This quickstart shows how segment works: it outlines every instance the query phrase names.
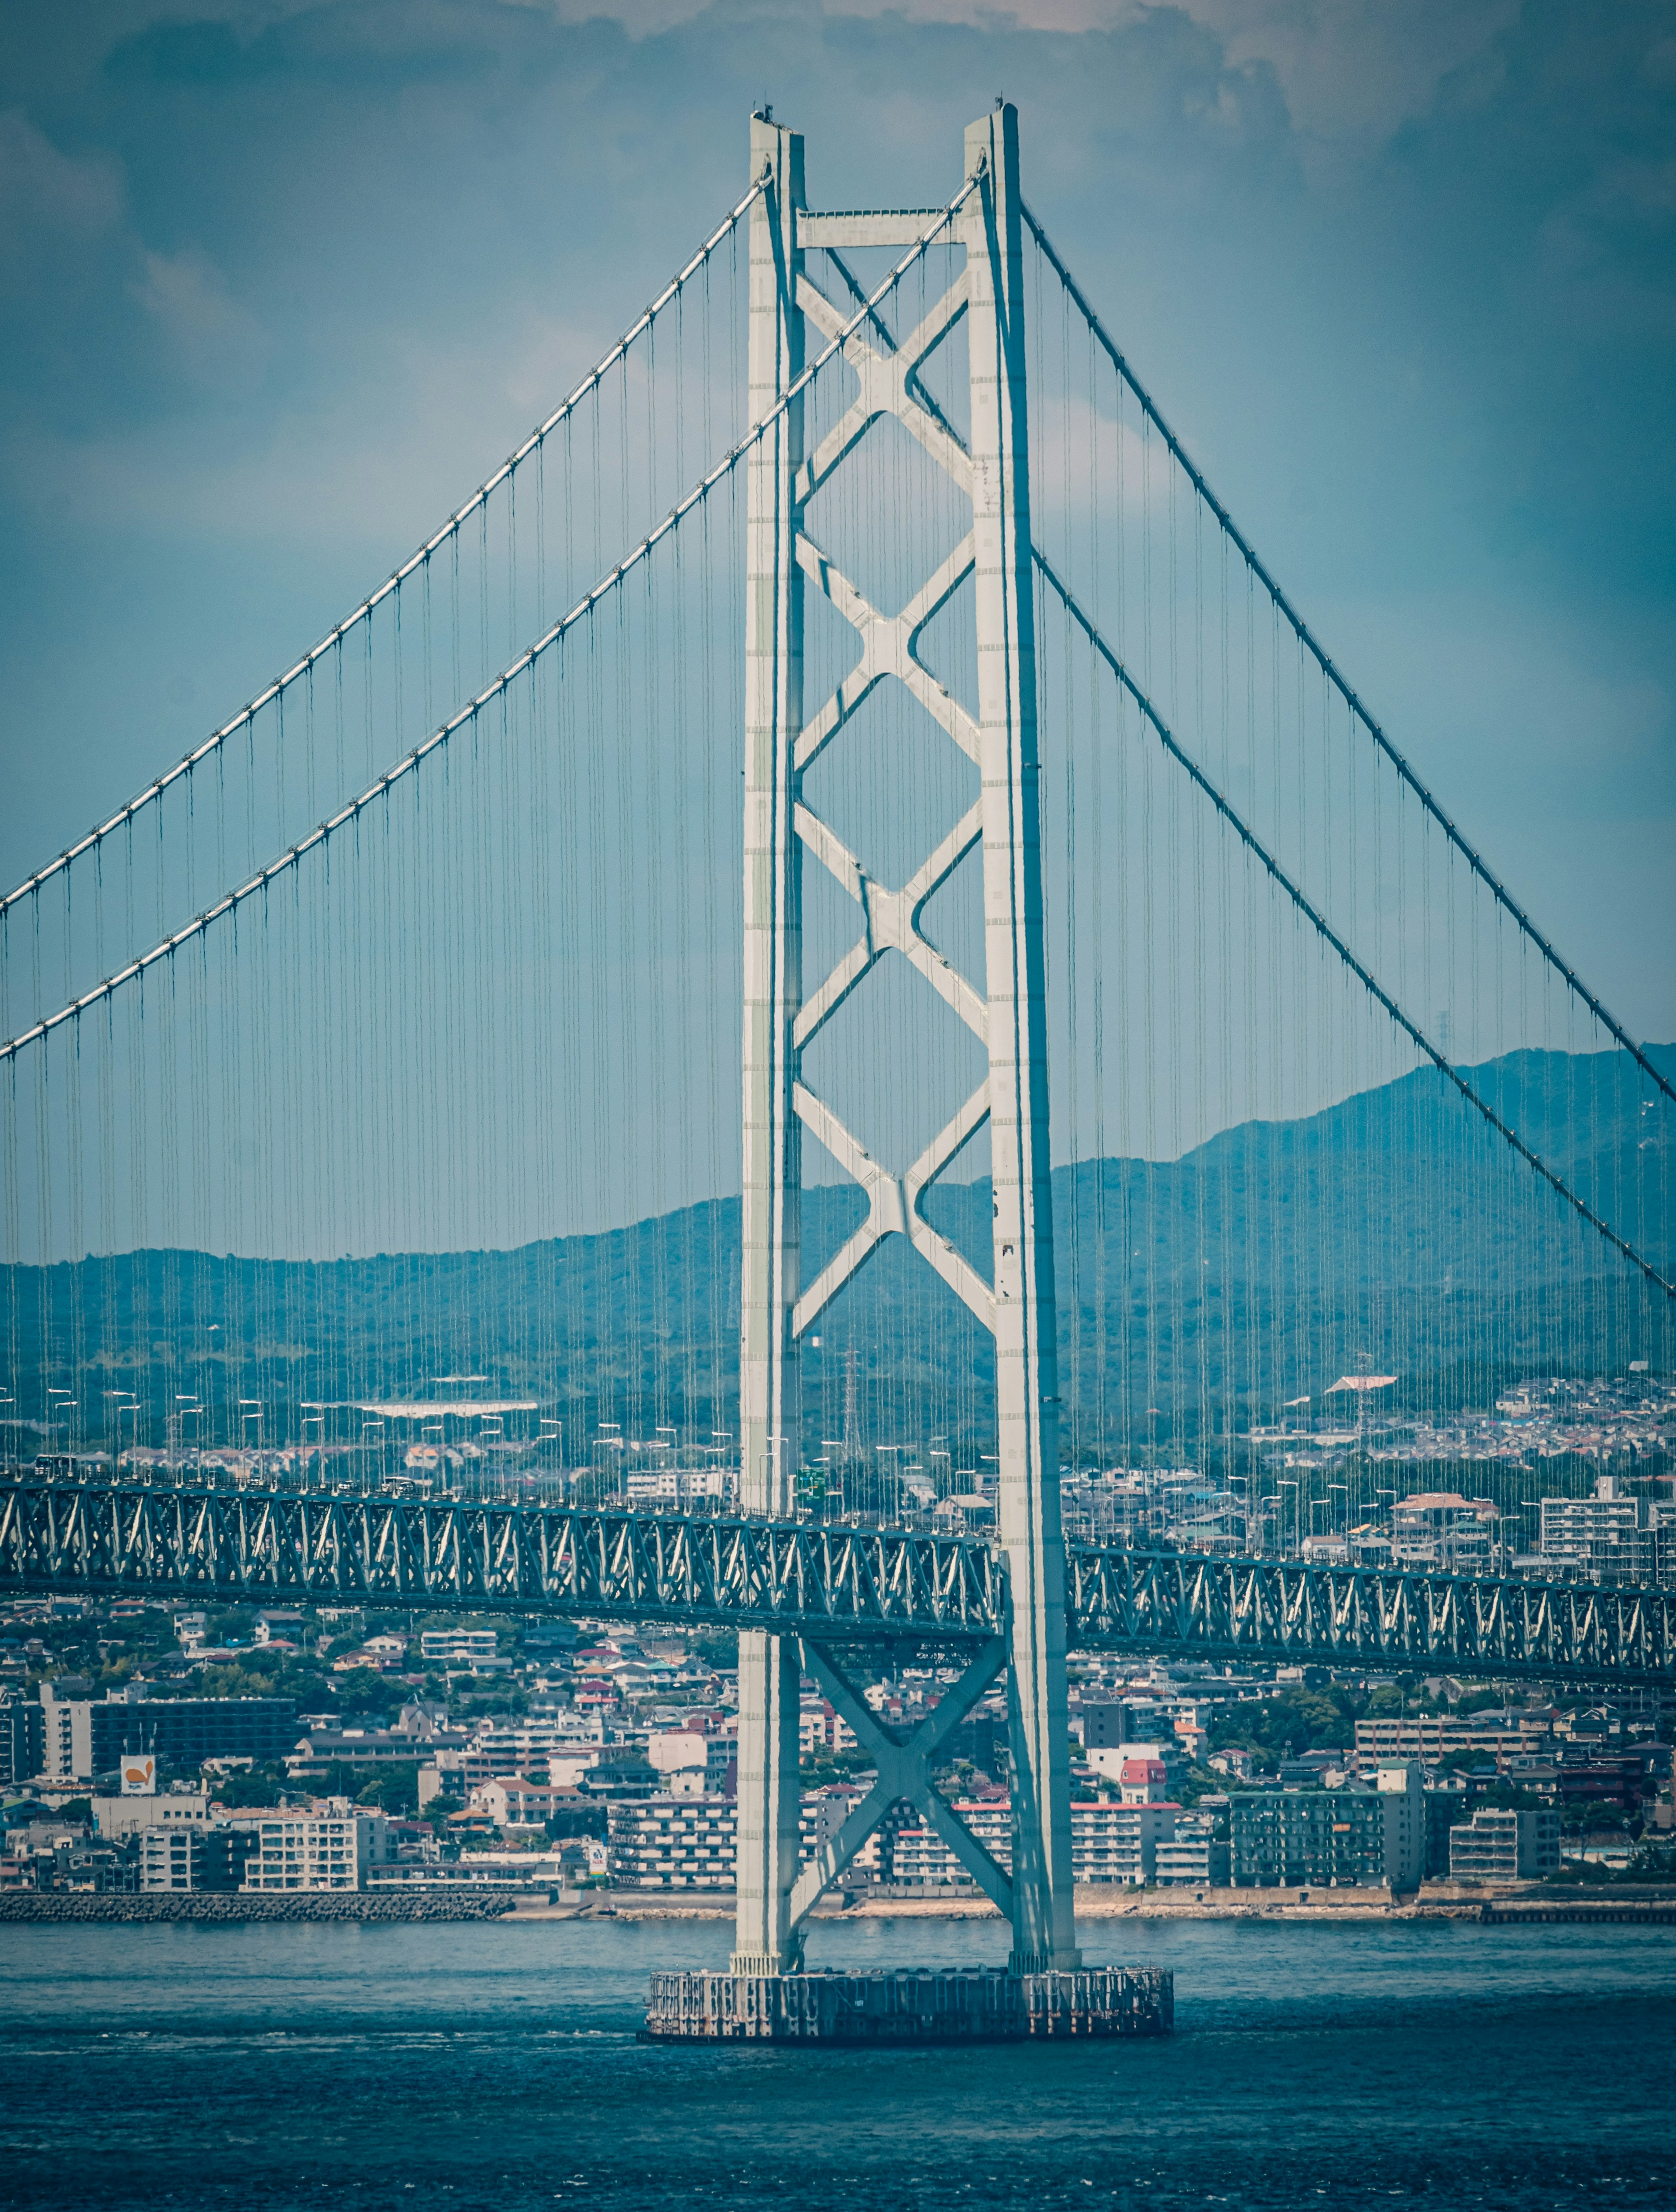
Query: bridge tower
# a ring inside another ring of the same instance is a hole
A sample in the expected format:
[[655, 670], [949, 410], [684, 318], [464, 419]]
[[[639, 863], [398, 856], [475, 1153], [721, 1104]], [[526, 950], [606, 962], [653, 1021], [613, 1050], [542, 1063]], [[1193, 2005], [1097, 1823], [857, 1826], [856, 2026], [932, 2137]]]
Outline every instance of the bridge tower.
[[[1012, 1922], [1014, 1973], [1075, 1967], [1066, 1715], [1065, 1562], [1060, 1527], [1033, 597], [1017, 111], [1000, 104], [964, 134], [964, 192], [954, 213], [818, 214], [805, 206], [803, 139], [762, 113], [751, 120], [752, 181], [764, 185], [751, 212], [749, 372], [752, 423], [768, 423], [748, 463], [745, 737], [741, 1488], [746, 1511], [789, 1514], [800, 1443], [797, 1348], [825, 1306], [888, 1235], [902, 1235], [995, 1334], [999, 1534], [1011, 1587], [1009, 1624], [911, 1741], [888, 1736], [830, 1656], [806, 1640], [741, 1635], [736, 1972], [780, 1973], [799, 1963], [799, 1920], [898, 1796], [914, 1801]], [[882, 1169], [801, 1079], [801, 1053], [884, 949], [900, 951], [987, 1047], [987, 1077], [905, 1176]], [[803, 775], [877, 682], [903, 683], [979, 769], [980, 799], [901, 890], [875, 884], [802, 799]], [[873, 609], [803, 530], [804, 508], [876, 420], [892, 414], [971, 500], [971, 532], [899, 613]], [[965, 249], [965, 267], [915, 331], [894, 348], [876, 322], [842, 336], [853, 313], [826, 299], [804, 271], [805, 249], [913, 248], [941, 218]], [[977, 1845], [929, 1781], [938, 1748], [1004, 1665], [1007, 1668], [1014, 1818], [1011, 1875]], [[800, 1672], [812, 1672], [878, 1760], [879, 1784], [812, 1867], [798, 1875], [798, 1711]], [[810, 1286], [799, 1276], [800, 1135], [807, 1127], [866, 1191], [868, 1220]], [[993, 1166], [993, 1264], [988, 1284], [926, 1220], [920, 1205], [936, 1178], [987, 1120]], [[863, 908], [863, 941], [810, 994], [802, 988], [800, 874], [805, 853], [827, 867]], [[980, 843], [987, 973], [977, 988], [937, 955], [918, 929], [920, 908]], [[975, 720], [915, 658], [918, 633], [973, 574], [979, 710]], [[860, 633], [862, 663], [807, 720], [803, 701], [804, 593], [812, 582]], [[823, 346], [841, 337], [860, 393], [813, 455], [805, 455], [799, 385], [812, 336]], [[969, 447], [914, 397], [913, 372], [964, 316], [971, 380]]]

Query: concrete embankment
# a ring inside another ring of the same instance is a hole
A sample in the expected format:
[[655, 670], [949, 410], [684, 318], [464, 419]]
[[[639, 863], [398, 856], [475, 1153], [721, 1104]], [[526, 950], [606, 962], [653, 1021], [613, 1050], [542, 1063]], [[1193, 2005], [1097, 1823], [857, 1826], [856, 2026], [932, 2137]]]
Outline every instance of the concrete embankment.
[[[498, 1922], [507, 1926], [563, 1920], [732, 1921], [736, 1905], [731, 1892], [682, 1896], [659, 1892], [592, 1891], [553, 1897], [544, 1891], [485, 1893], [461, 1887], [287, 1896], [210, 1893], [116, 1895], [23, 1891], [0, 1892], [0, 1924], [188, 1922], [228, 1924], [320, 1921], [378, 1923]], [[1078, 1887], [1075, 1911], [1084, 1926], [1116, 1921], [1241, 1920], [1362, 1925], [1397, 1921], [1458, 1919], [1495, 1924], [1676, 1924], [1676, 1885], [1558, 1892], [1539, 1883], [1428, 1885], [1417, 1897], [1377, 1889], [1230, 1889], [1145, 1891], [1101, 1885]], [[816, 1918], [925, 1923], [999, 1919], [987, 1899], [869, 1898], [848, 1905], [835, 1893], [817, 1905]]]
[[[1491, 1920], [1507, 1924], [1559, 1919], [1658, 1923], [1676, 1913], [1676, 1886], [1611, 1892], [1557, 1892], [1537, 1881], [1488, 1884], [1429, 1884], [1417, 1895], [1377, 1888], [1231, 1888], [1139, 1890], [1110, 1885], [1078, 1885], [1075, 1899], [1078, 1920], [1084, 1925], [1120, 1920], [1292, 1920], [1348, 1924], [1420, 1919]], [[525, 1899], [515, 1917], [611, 1917], [636, 1920], [732, 1919], [736, 1905], [732, 1893], [715, 1892], [693, 1895], [619, 1890], [592, 1893], [585, 1904], [546, 1905], [543, 1900]], [[816, 1908], [817, 1917], [902, 1922], [966, 1922], [999, 1918], [996, 1908], [985, 1898], [864, 1898], [847, 1906], [834, 1893]]]

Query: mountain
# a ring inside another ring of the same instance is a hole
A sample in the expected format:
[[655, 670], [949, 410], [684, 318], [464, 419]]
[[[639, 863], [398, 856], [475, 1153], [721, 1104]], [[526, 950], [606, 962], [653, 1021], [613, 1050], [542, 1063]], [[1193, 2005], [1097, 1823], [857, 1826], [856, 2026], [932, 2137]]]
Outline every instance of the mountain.
[[[1399, 1376], [1393, 1398], [1418, 1407], [1486, 1403], [1506, 1382], [1533, 1372], [1611, 1372], [1632, 1358], [1673, 1366], [1670, 1300], [1647, 1285], [1428, 1069], [1295, 1121], [1241, 1125], [1175, 1161], [1088, 1160], [1054, 1174], [1063, 1429], [1074, 1455], [1112, 1463], [1193, 1454], [1358, 1368]], [[234, 1401], [259, 1401], [266, 1440], [296, 1436], [302, 1404], [331, 1405], [327, 1433], [358, 1434], [352, 1401], [430, 1393], [436, 1377], [484, 1377], [446, 1391], [536, 1398], [562, 1422], [566, 1458], [585, 1456], [603, 1421], [634, 1437], [666, 1424], [701, 1442], [736, 1434], [739, 1204], [724, 1199], [601, 1235], [535, 1242], [516, 1249], [290, 1262], [159, 1249], [0, 1272], [0, 1304], [21, 1451], [108, 1440], [110, 1391], [135, 1395], [142, 1441], [180, 1396], [201, 1395], [206, 1440], [257, 1433]], [[986, 1333], [898, 1238], [890, 1240], [823, 1317], [803, 1357], [805, 1452], [842, 1433], [850, 1355], [862, 1441], [950, 1451], [951, 1467], [975, 1464], [993, 1429], [993, 1355]], [[1473, 1072], [1479, 1095], [1646, 1258], [1668, 1275], [1676, 1253], [1676, 1196], [1668, 1170], [1673, 1123], [1626, 1056], [1517, 1052]], [[934, 1225], [987, 1274], [990, 1188], [979, 1182], [935, 1188], [926, 1208]], [[864, 1218], [860, 1193], [847, 1186], [812, 1188], [803, 1198], [805, 1282]], [[81, 1426], [47, 1413], [49, 1389], [74, 1391]], [[1649, 1053], [1676, 1072], [1676, 1047]]]

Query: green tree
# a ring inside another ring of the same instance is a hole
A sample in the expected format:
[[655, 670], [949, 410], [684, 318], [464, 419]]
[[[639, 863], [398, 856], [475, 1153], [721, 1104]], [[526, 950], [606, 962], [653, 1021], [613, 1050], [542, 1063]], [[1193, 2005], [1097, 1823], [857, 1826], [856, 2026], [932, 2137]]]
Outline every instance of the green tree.
[[418, 1763], [398, 1762], [382, 1768], [366, 1782], [357, 1794], [357, 1803], [380, 1808], [392, 1815], [408, 1816], [416, 1814]]
[[211, 1791], [216, 1801], [230, 1809], [272, 1807], [280, 1804], [283, 1785], [277, 1771], [270, 1765], [260, 1771], [234, 1771], [216, 1780]]

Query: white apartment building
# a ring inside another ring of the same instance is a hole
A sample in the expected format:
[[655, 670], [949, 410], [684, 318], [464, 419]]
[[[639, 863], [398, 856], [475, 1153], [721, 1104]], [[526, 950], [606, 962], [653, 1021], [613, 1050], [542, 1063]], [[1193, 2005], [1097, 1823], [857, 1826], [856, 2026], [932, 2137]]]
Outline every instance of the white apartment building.
[[[1126, 1803], [1114, 1799], [1074, 1802], [1071, 1807], [1073, 1880], [1078, 1882], [1141, 1886], [1154, 1879], [1158, 1847], [1174, 1836], [1180, 1808], [1166, 1802]], [[893, 1838], [890, 1863], [893, 1883], [931, 1889], [971, 1887], [971, 1879], [954, 1853], [928, 1826], [899, 1829]], [[952, 1808], [975, 1838], [1005, 1870], [1011, 1866], [1011, 1805], [1005, 1797], [956, 1802]]]
[[1230, 1878], [1230, 1849], [1227, 1843], [1216, 1840], [1213, 1819], [1208, 1814], [1184, 1813], [1178, 1816], [1172, 1836], [1155, 1839], [1154, 1881], [1161, 1887], [1206, 1887], [1226, 1884]]
[[1180, 1808], [1175, 1803], [1158, 1801], [1132, 1802], [1106, 1798], [1072, 1803], [1071, 1810], [1073, 1879], [1078, 1882], [1142, 1887], [1156, 1879], [1157, 1849], [1174, 1837]]
[[722, 1797], [661, 1795], [633, 1802], [612, 1802], [609, 1812], [608, 1849], [612, 1880], [628, 1887], [732, 1889], [735, 1880], [736, 1823], [733, 1802]]
[[170, 1826], [155, 1826], [141, 1831], [139, 1837], [139, 1885], [142, 1892], [196, 1891], [203, 1887], [206, 1838], [204, 1826], [182, 1822]]
[[44, 1775], [51, 1781], [74, 1781], [93, 1777], [92, 1704], [86, 1696], [67, 1698], [58, 1695], [52, 1681], [42, 1682], [39, 1692], [44, 1727]]
[[422, 1658], [427, 1662], [466, 1666], [485, 1660], [494, 1660], [498, 1656], [497, 1636], [494, 1629], [452, 1629], [422, 1631], [420, 1640]]
[[356, 1890], [366, 1887], [370, 1869], [392, 1859], [386, 1817], [355, 1809], [345, 1797], [317, 1801], [307, 1813], [285, 1811], [260, 1820], [258, 1847], [246, 1864], [243, 1886], [248, 1892]]
[[1558, 1870], [1561, 1856], [1560, 1815], [1549, 1808], [1523, 1809], [1480, 1808], [1466, 1823], [1452, 1826], [1449, 1831], [1449, 1870], [1452, 1880], [1540, 1878]]
[[571, 1801], [568, 1793], [523, 1776], [491, 1780], [473, 1789], [469, 1800], [471, 1809], [487, 1814], [498, 1827], [542, 1827], [557, 1814], [568, 1809]]

